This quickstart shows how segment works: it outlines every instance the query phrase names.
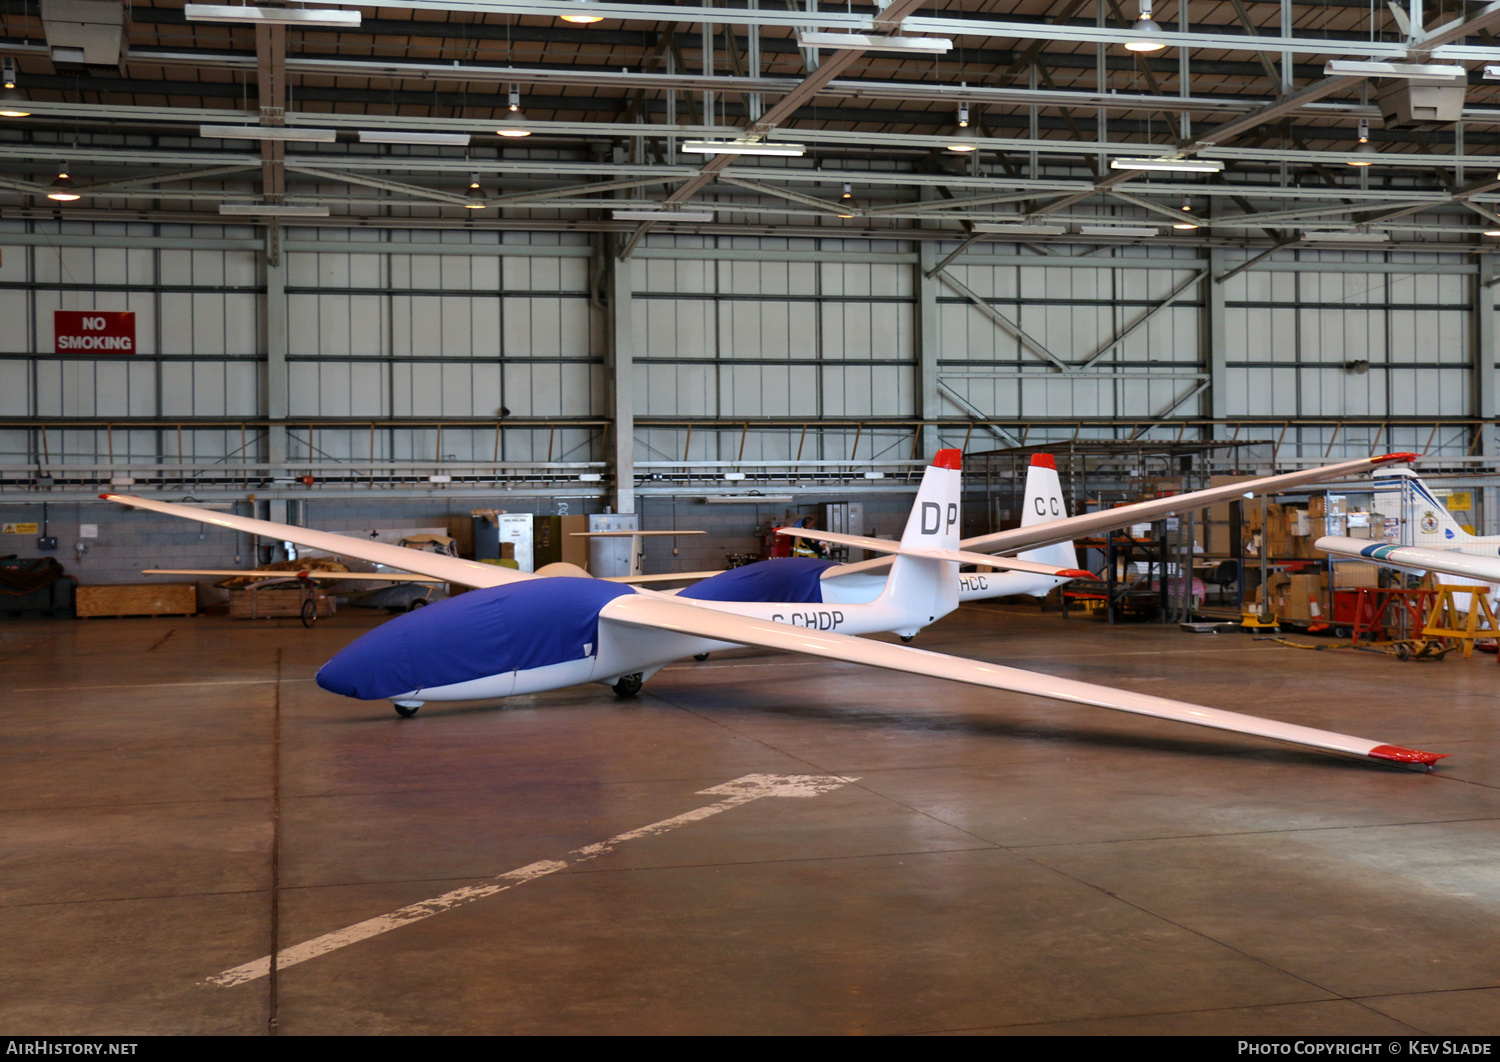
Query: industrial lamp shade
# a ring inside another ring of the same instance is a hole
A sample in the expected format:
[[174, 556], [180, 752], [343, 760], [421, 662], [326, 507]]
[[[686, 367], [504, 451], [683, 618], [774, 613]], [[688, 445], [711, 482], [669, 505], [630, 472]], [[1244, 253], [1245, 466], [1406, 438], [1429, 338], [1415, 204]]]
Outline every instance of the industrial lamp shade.
[[[560, 16], [561, 20], [576, 24], [592, 24], [603, 20], [603, 16], [587, 11], [580, 11], [580, 13]], [[578, 3], [586, 8], [591, 0], [577, 0]]]
[[71, 178], [67, 172], [67, 165], [62, 165], [58, 175], [51, 184], [47, 198], [61, 202], [75, 201], [81, 198], [80, 194], [76, 192]]

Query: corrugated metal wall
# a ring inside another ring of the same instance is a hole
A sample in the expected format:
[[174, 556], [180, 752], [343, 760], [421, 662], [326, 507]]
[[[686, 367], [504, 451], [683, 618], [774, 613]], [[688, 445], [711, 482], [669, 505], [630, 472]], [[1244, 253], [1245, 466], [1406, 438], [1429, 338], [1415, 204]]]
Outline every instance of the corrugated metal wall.
[[[1208, 284], [1189, 282], [1209, 265], [1205, 251], [1167, 243], [1089, 252], [984, 243], [924, 282], [915, 243], [657, 235], [630, 261], [637, 461], [875, 460], [912, 458], [914, 427], [892, 423], [936, 416], [1010, 421], [1033, 442], [1061, 437], [1171, 434], [1209, 415]], [[608, 322], [594, 237], [580, 233], [289, 229], [284, 251], [288, 457], [331, 460], [603, 460], [608, 449], [602, 422], [611, 416]], [[175, 458], [178, 440], [129, 426], [128, 418], [263, 418], [268, 386], [262, 316], [267, 284], [260, 230], [245, 227], [2, 221], [0, 234], [0, 418], [118, 420], [115, 430], [63, 425], [46, 443], [55, 452], [124, 462]], [[1222, 284], [1224, 416], [1287, 419], [1284, 456], [1333, 458], [1384, 446], [1457, 454], [1478, 452], [1471, 427], [1366, 424], [1361, 418], [1463, 419], [1475, 414], [1475, 265], [1470, 260], [1389, 252], [1303, 250], [1234, 275]], [[134, 356], [52, 354], [52, 309], [136, 310], [139, 350]], [[183, 459], [234, 456], [246, 443], [237, 429], [202, 426], [182, 435]], [[0, 428], [1, 464], [22, 465], [34, 456], [36, 433]], [[432, 418], [431, 427], [320, 423], [328, 419]], [[943, 442], [991, 445], [962, 424], [943, 427]], [[936, 397], [923, 406], [923, 367], [936, 379]], [[921, 350], [925, 312], [933, 350]]]

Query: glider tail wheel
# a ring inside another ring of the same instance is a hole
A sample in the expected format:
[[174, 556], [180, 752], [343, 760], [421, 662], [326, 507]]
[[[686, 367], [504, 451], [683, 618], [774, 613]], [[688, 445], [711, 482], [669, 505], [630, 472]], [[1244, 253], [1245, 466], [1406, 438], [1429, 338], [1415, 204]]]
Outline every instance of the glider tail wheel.
[[312, 628], [317, 620], [317, 605], [315, 600], [309, 599], [303, 601], [301, 608], [301, 622], [305, 628]]
[[636, 696], [641, 690], [643, 682], [643, 677], [641, 673], [636, 673], [629, 675], [623, 676], [613, 684], [612, 688], [616, 695], [622, 698], [628, 698]]
[[423, 702], [401, 702], [393, 702], [393, 706], [397, 714], [403, 718], [410, 718], [416, 715], [422, 705]]
[[700, 662], [707, 660], [710, 655], [708, 652], [693, 655], [693, 660]]

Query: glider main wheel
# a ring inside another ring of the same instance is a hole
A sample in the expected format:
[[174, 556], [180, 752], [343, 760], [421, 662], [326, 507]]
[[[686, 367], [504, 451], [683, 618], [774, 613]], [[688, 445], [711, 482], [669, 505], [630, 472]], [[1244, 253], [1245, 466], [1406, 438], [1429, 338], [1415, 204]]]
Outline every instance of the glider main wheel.
[[700, 662], [707, 660], [709, 658], [710, 654], [706, 652], [693, 655], [693, 660]]
[[305, 628], [312, 628], [317, 620], [317, 603], [310, 599], [303, 602], [301, 608], [301, 622]]
[[421, 706], [419, 705], [403, 705], [396, 702], [393, 706], [397, 714], [403, 718], [410, 718], [416, 715]]
[[916, 635], [899, 635], [900, 639], [903, 644], [910, 644], [914, 639]]
[[621, 677], [618, 681], [613, 684], [612, 688], [616, 695], [622, 698], [628, 698], [636, 696], [642, 688], [643, 680], [641, 672]]

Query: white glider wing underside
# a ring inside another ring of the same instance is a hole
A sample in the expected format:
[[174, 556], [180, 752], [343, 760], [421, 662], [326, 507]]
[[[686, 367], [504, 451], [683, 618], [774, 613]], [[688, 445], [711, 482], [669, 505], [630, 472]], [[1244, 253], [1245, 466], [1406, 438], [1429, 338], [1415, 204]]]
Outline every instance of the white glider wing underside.
[[169, 575], [219, 576], [227, 578], [246, 577], [257, 577], [268, 579], [355, 580], [373, 582], [407, 582], [438, 583], [443, 581], [431, 576], [410, 574], [354, 572], [333, 572], [306, 569], [288, 570], [218, 570], [196, 569], [146, 569], [141, 574]]
[[1338, 556], [1364, 560], [1401, 570], [1432, 571], [1500, 584], [1500, 556], [1486, 556], [1414, 546], [1401, 546], [1337, 536], [1326, 536], [1315, 540], [1315, 548]]
[[[963, 540], [960, 544], [961, 550], [988, 553], [1009, 553], [1156, 520], [1172, 514], [1196, 510], [1211, 505], [1240, 498], [1247, 494], [1274, 493], [1295, 486], [1367, 472], [1390, 462], [1415, 459], [1419, 455], [1400, 453], [1360, 459], [1202, 490], [1045, 522]], [[840, 567], [828, 576], [841, 575], [887, 566], [892, 562], [887, 558], [876, 558]]]
[[642, 591], [610, 601], [599, 613], [603, 621], [873, 666], [994, 689], [1077, 703], [1263, 737], [1284, 742], [1374, 759], [1428, 766], [1444, 756], [1351, 736], [1008, 667], [861, 638], [812, 630], [723, 612], [703, 604]]
[[[301, 527], [287, 525], [129, 495], [103, 494], [101, 498], [135, 508], [163, 514], [325, 551], [332, 554], [353, 557], [449, 582], [474, 587], [486, 587], [535, 578], [531, 574], [493, 565]], [[371, 573], [362, 577], [373, 580], [382, 578]]]

